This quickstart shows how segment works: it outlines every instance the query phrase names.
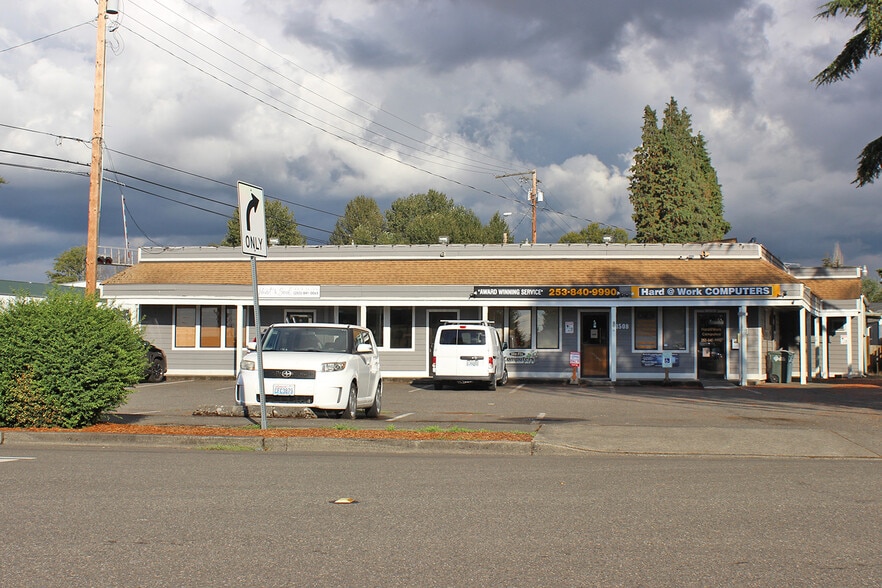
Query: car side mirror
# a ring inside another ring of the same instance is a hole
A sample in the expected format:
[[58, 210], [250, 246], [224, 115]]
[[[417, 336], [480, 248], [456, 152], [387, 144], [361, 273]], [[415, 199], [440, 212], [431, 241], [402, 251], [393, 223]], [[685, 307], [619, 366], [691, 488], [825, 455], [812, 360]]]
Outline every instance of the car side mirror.
[[371, 345], [367, 343], [360, 343], [357, 345], [356, 352], [358, 354], [367, 354], [372, 353], [373, 349]]

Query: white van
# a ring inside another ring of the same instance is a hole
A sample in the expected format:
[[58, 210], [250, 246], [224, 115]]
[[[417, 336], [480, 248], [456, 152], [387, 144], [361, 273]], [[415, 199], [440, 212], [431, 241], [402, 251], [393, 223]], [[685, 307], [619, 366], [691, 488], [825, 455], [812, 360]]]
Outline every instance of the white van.
[[508, 374], [504, 361], [503, 352], [506, 347], [501, 341], [497, 329], [488, 321], [443, 321], [436, 332], [432, 356], [432, 376], [435, 390], [441, 389], [444, 382], [473, 381], [486, 382], [490, 390], [495, 390], [498, 383], [504, 386], [508, 380]]

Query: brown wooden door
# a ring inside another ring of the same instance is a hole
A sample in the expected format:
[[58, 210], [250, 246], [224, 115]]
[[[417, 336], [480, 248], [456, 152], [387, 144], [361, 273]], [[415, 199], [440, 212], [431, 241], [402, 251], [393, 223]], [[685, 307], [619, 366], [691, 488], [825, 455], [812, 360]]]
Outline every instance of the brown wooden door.
[[609, 313], [582, 313], [581, 318], [580, 342], [581, 362], [581, 377], [596, 377], [605, 378], [609, 377]]

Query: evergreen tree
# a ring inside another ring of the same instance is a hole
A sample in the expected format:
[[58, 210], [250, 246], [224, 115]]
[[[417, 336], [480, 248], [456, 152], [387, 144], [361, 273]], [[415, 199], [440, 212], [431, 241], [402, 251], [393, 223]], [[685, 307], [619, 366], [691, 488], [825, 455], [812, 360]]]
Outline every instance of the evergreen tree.
[[[817, 86], [830, 84], [851, 77], [860, 67], [864, 59], [874, 55], [882, 55], [882, 0], [832, 0], [823, 5], [823, 10], [816, 17], [821, 18], [835, 18], [841, 13], [847, 17], [857, 17], [859, 21], [855, 28], [856, 34], [847, 42], [839, 55], [820, 73], [814, 79]], [[882, 172], [882, 137], [878, 137], [865, 146], [859, 158], [856, 177], [854, 181], [859, 187], [873, 182]]]
[[505, 218], [497, 211], [491, 218], [487, 225], [483, 228], [483, 236], [482, 243], [491, 244], [500, 244], [504, 242], [506, 238], [511, 239], [511, 231]]
[[634, 163], [630, 170], [630, 198], [634, 211], [633, 216], [636, 226], [636, 241], [646, 243], [664, 243], [707, 242], [721, 239], [730, 229], [729, 223], [724, 220], [721, 190], [702, 135], [693, 135], [690, 116], [672, 97], [665, 109], [660, 129], [656, 113], [647, 105], [644, 110], [644, 123], [642, 131], [642, 144], [636, 148]]

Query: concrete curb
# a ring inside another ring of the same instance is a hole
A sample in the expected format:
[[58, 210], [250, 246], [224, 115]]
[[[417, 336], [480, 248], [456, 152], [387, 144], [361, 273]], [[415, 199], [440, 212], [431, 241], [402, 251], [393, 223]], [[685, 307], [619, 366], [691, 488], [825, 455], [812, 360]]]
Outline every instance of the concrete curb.
[[343, 439], [320, 437], [203, 436], [195, 435], [172, 435], [60, 432], [8, 431], [0, 439], [0, 444], [7, 446], [36, 445], [62, 445], [102, 447], [169, 447], [200, 449], [238, 449], [258, 451], [285, 452], [314, 451], [327, 452], [399, 453], [452, 454], [517, 455], [531, 456], [535, 451], [535, 442], [369, 439]]

